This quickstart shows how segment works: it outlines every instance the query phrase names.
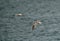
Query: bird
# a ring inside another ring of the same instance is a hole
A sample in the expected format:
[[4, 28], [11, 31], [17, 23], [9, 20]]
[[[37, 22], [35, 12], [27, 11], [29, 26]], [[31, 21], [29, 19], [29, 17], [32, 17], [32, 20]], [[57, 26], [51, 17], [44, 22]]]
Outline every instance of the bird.
[[32, 30], [34, 30], [36, 27], [36, 25], [43, 23], [39, 20], [37, 20], [33, 22], [32, 26]]
[[23, 14], [19, 13], [21, 14], [16, 14], [16, 16], [23, 16]]

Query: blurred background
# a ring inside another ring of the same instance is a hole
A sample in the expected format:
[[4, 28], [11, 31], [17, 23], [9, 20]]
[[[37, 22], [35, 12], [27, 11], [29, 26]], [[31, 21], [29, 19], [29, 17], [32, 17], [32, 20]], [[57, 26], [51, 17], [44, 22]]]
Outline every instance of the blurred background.
[[[0, 0], [0, 41], [60, 41], [60, 0]], [[39, 25], [38, 25], [36, 29], [32, 31], [32, 24], [34, 20], [39, 20], [43, 23]], [[16, 16], [16, 14], [19, 14], [20, 13], [24, 14], [24, 16]]]

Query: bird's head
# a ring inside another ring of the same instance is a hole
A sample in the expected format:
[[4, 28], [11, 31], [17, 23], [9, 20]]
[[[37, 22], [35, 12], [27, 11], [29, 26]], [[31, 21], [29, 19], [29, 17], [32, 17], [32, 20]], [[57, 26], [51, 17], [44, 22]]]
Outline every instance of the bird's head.
[[39, 24], [43, 23], [39, 20], [35, 21]]

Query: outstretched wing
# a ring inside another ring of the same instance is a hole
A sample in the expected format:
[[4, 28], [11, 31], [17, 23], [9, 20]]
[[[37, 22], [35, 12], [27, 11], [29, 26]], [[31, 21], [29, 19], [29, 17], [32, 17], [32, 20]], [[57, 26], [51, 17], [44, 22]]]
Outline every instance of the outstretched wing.
[[35, 29], [35, 25], [33, 25], [32, 28], [33, 31]]

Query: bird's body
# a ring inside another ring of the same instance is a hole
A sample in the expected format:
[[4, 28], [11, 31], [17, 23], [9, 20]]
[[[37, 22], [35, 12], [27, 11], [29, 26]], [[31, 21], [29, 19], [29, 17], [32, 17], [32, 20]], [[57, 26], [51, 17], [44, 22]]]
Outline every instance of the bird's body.
[[32, 30], [33, 30], [37, 27], [35, 26], [42, 23], [38, 20], [36, 21], [34, 21], [32, 26]]
[[16, 16], [23, 16], [23, 14], [16, 14]]

